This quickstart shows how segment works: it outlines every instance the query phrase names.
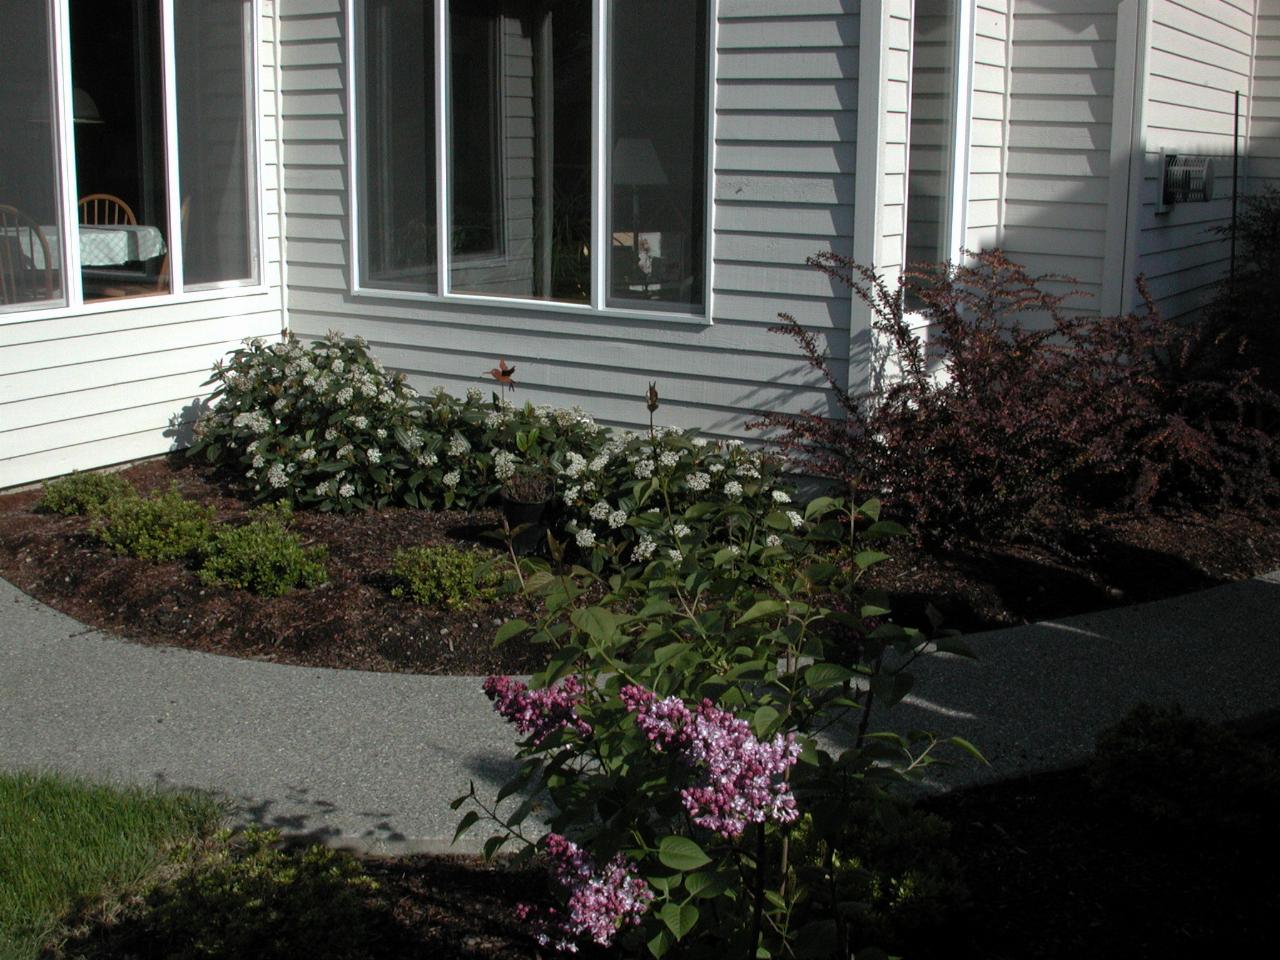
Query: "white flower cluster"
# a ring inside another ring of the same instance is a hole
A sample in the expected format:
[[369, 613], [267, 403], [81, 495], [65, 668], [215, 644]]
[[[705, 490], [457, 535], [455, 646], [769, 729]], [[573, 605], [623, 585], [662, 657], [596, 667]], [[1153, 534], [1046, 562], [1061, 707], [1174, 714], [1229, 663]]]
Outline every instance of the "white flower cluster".
[[256, 411], [243, 412], [236, 415], [233, 421], [233, 427], [240, 429], [248, 429], [256, 434], [265, 434], [271, 427], [271, 423], [263, 413]]
[[656, 547], [656, 542], [646, 534], [641, 534], [640, 538], [632, 551], [631, 558], [633, 562], [641, 562], [649, 559], [652, 555]]
[[491, 452], [493, 458], [495, 478], [501, 482], [511, 478], [516, 473], [516, 457], [511, 452], [494, 448]]

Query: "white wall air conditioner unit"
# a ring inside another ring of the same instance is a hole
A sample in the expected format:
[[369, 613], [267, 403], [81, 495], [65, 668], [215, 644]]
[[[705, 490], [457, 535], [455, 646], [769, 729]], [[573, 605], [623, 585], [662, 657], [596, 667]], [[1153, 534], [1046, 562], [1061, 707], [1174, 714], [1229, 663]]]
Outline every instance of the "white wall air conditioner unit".
[[1207, 202], [1214, 198], [1214, 170], [1212, 158], [1173, 154], [1167, 154], [1162, 150], [1160, 156], [1161, 183], [1159, 200], [1156, 209], [1157, 214], [1167, 212], [1173, 204], [1191, 202]]

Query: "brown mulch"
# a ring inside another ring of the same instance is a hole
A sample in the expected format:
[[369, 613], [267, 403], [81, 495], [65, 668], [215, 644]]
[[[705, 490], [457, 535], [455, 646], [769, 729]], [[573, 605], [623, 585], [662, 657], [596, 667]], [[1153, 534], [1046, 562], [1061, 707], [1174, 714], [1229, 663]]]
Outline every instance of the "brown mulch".
[[[193, 569], [180, 563], [155, 563], [115, 554], [92, 537], [89, 520], [34, 512], [42, 492], [35, 489], [0, 496], [0, 575], [25, 592], [87, 624], [143, 643], [173, 645], [221, 654], [295, 664], [388, 672], [469, 675], [533, 672], [546, 654], [526, 645], [492, 646], [496, 628], [506, 619], [532, 613], [523, 598], [509, 597], [460, 612], [425, 607], [391, 595], [390, 567], [396, 548], [443, 543], [487, 549], [484, 534], [498, 525], [497, 513], [430, 512], [399, 507], [359, 514], [298, 513], [292, 526], [307, 543], [327, 546], [329, 583], [274, 599], [202, 583]], [[186, 495], [216, 507], [219, 520], [237, 520], [246, 513], [246, 503], [233, 497], [209, 468], [177, 458], [146, 461], [123, 472], [141, 492], [164, 491], [172, 482]]]
[[[203, 584], [189, 567], [117, 556], [94, 539], [88, 519], [37, 513], [38, 488], [0, 496], [0, 574], [24, 591], [83, 622], [138, 641], [294, 664], [380, 671], [472, 675], [531, 672], [541, 667], [545, 652], [517, 643], [494, 649], [493, 634], [505, 619], [534, 613], [520, 597], [508, 597], [461, 612], [427, 608], [391, 595], [390, 563], [397, 547], [444, 543], [493, 549], [485, 534], [499, 523], [494, 510], [471, 514], [392, 508], [360, 514], [299, 513], [294, 526], [307, 542], [328, 546], [330, 582], [321, 587], [275, 599]], [[963, 543], [929, 553], [903, 540], [892, 543], [893, 559], [873, 569], [872, 583], [890, 591], [894, 611], [906, 622], [923, 623], [928, 603], [942, 612], [944, 625], [971, 632], [1151, 600], [1222, 584], [1280, 567], [1280, 510], [1262, 512], [1227, 510], [1215, 516], [1117, 516], [1099, 522], [1089, 537], [1072, 546], [1069, 557], [1036, 546]], [[145, 493], [176, 484], [183, 493], [215, 506], [221, 519], [242, 518], [246, 508], [208, 467], [178, 457], [135, 464], [123, 474]]]

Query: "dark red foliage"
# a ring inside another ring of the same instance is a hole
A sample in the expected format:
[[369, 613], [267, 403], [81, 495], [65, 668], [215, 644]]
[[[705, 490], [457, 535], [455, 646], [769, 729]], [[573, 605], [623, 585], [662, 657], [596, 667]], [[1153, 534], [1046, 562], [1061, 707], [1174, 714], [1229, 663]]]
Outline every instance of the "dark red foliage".
[[[785, 313], [775, 330], [794, 338], [808, 361], [825, 378], [841, 416], [763, 414], [752, 426], [774, 430], [773, 440], [797, 469], [837, 481], [858, 496], [881, 495], [894, 513], [912, 521], [925, 539], [944, 540], [952, 533], [1056, 542], [1098, 508], [1142, 510], [1187, 504], [1200, 509], [1276, 497], [1279, 450], [1275, 437], [1257, 426], [1280, 402], [1257, 384], [1257, 371], [1241, 363], [1222, 365], [1222, 342], [1210, 342], [1204, 327], [1165, 320], [1142, 288], [1145, 308], [1123, 316], [1097, 317], [1063, 309], [1070, 292], [1050, 293], [1048, 285], [1066, 286], [1065, 277], [1031, 276], [999, 251], [970, 255], [967, 264], [916, 267], [891, 288], [873, 270], [830, 252], [810, 258], [810, 264], [849, 286], [870, 308], [880, 367], [876, 392], [849, 392], [835, 379], [814, 336]], [[904, 303], [925, 320], [927, 342], [907, 320]]]

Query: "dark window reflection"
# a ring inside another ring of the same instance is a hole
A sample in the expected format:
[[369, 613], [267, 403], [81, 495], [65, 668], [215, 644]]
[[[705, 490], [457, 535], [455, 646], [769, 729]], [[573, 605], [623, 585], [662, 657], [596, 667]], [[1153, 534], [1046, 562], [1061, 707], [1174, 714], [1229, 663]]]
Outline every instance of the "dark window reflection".
[[70, 0], [70, 24], [76, 172], [80, 204], [77, 230], [85, 300], [90, 300], [170, 292], [167, 229], [168, 209], [159, 1], [155, 0]]
[[906, 243], [906, 264], [941, 262], [959, 251], [948, 251], [947, 227], [953, 161], [955, 64], [954, 60], [955, 0], [916, 0], [914, 26], [911, 82]]
[[363, 91], [361, 145], [362, 280], [377, 286], [437, 292], [435, 81], [434, 30], [432, 4], [421, 0], [369, 0], [364, 5], [362, 74], [356, 83]]
[[454, 258], [450, 280], [453, 291], [588, 303], [591, 295], [592, 7], [590, 0], [455, 0], [451, 4], [452, 217]]
[[0, 28], [0, 130], [5, 131], [0, 137], [0, 312], [49, 307], [62, 300], [62, 273], [58, 254], [61, 218], [53, 119], [52, 68], [49, 55], [49, 0], [34, 0], [28, 3], [8, 5]]
[[702, 306], [704, 298], [708, 51], [708, 10], [704, 0], [617, 0], [612, 4], [609, 156], [609, 305], [661, 309]]

